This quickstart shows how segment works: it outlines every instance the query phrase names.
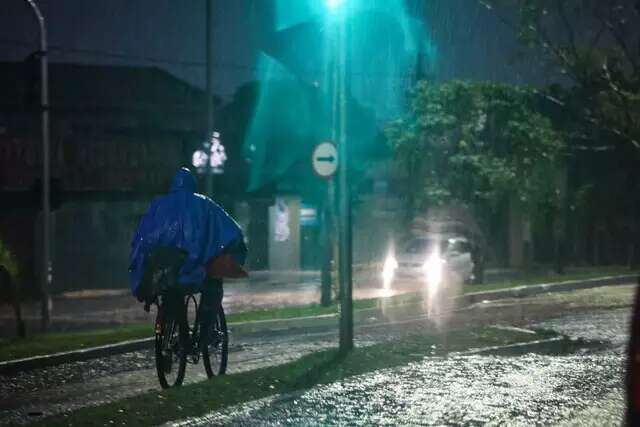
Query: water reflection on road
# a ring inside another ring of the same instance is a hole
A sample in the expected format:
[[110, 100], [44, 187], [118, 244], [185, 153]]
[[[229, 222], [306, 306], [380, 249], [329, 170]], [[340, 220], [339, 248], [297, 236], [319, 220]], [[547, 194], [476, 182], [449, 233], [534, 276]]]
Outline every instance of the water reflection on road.
[[[611, 342], [604, 350], [560, 356], [531, 355], [520, 357], [472, 356], [441, 359], [428, 358], [419, 363], [352, 378], [332, 385], [320, 386], [293, 396], [280, 396], [246, 404], [188, 422], [195, 425], [223, 424], [256, 425], [261, 424], [296, 425], [333, 424], [500, 424], [552, 424], [565, 420], [574, 420], [580, 414], [594, 425], [616, 424], [621, 414], [623, 355], [630, 302], [634, 286], [623, 286], [560, 294], [549, 294], [533, 298], [482, 303], [456, 313], [453, 326], [499, 324], [552, 329], [576, 337]], [[138, 352], [24, 372], [10, 377], [0, 377], [0, 424], [24, 424], [62, 411], [101, 404], [145, 392], [159, 389], [151, 352]], [[313, 352], [335, 346], [338, 334], [334, 325], [325, 328], [278, 331], [268, 334], [232, 334], [232, 352], [230, 356], [230, 373], [250, 370], [287, 362]], [[385, 320], [366, 316], [356, 328], [357, 346], [361, 347], [421, 332], [426, 334], [430, 323], [423, 318], [405, 322], [403, 318], [421, 314], [419, 307], [415, 314], [403, 306]], [[200, 381], [206, 378], [200, 367], [188, 366], [187, 382]], [[611, 415], [604, 421], [588, 412], [595, 403], [599, 414], [606, 412]], [[604, 403], [608, 412], [601, 410]]]
[[183, 425], [324, 425], [328, 424], [353, 425], [492, 425], [507, 423], [511, 425], [552, 425], [566, 421], [576, 421], [595, 406], [607, 402], [615, 408], [606, 420], [598, 419], [598, 424], [619, 424], [622, 416], [623, 360], [629, 309], [620, 309], [589, 314], [575, 314], [531, 326], [559, 330], [573, 337], [610, 341], [611, 345], [606, 350], [593, 352], [586, 350], [572, 354], [557, 356], [530, 354], [518, 357], [478, 356], [459, 356], [444, 358], [426, 358], [421, 362], [358, 376], [336, 383], [317, 387], [302, 393], [252, 402], [189, 421]]

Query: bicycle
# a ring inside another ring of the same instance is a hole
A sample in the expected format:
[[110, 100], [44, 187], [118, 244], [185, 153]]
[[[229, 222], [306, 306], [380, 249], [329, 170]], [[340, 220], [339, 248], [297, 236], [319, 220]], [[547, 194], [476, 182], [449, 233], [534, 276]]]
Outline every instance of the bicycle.
[[[198, 304], [195, 295], [198, 291], [194, 286], [176, 286], [175, 281], [183, 256], [170, 249], [162, 249], [154, 254], [151, 260], [153, 288], [158, 290], [154, 302], [157, 306], [157, 313], [155, 323], [155, 355], [156, 369], [159, 381], [163, 388], [177, 387], [183, 384], [187, 363], [197, 364], [201, 357], [208, 378], [225, 374], [228, 360], [228, 333], [225, 314], [222, 306], [219, 304], [207, 335], [202, 330], [202, 304]], [[195, 319], [189, 323], [189, 312], [195, 313]]]
[[[158, 311], [155, 324], [155, 347], [156, 369], [160, 383], [163, 388], [176, 387], [181, 385], [184, 379], [187, 363], [198, 364], [201, 357], [208, 378], [225, 374], [228, 360], [228, 332], [223, 307], [219, 306], [212, 323], [208, 338], [203, 332], [201, 320], [201, 304], [199, 305], [192, 291], [173, 290], [164, 294], [158, 304]], [[191, 305], [196, 315], [192, 324], [187, 320]], [[208, 340], [205, 346], [203, 338]]]

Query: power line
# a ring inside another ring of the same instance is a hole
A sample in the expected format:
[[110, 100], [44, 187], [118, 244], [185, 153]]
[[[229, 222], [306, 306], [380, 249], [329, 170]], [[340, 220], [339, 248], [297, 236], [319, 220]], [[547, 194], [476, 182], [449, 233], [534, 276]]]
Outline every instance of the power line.
[[[189, 67], [195, 67], [202, 68], [206, 67], [205, 61], [197, 61], [179, 60], [167, 58], [150, 56], [142, 56], [118, 52], [114, 52], [95, 49], [88, 49], [72, 48], [54, 45], [50, 45], [48, 50], [56, 52], [87, 55], [112, 58], [163, 64], [177, 65]], [[217, 68], [222, 68], [252, 71], [256, 71], [257, 67], [242, 64], [224, 63], [214, 63], [213, 66]], [[25, 47], [33, 47], [31, 43], [20, 41], [4, 39], [0, 39], [1, 44]]]
[[[131, 61], [183, 66], [188, 67], [205, 68], [207, 64], [203, 61], [195, 61], [179, 60], [167, 58], [150, 56], [142, 56], [131, 54], [94, 49], [88, 49], [72, 48], [55, 45], [49, 45], [49, 51], [55, 52], [86, 55], [106, 58], [119, 59]], [[351, 71], [350, 76], [380, 78], [386, 77], [402, 80], [410, 79], [413, 74], [412, 72], [400, 73], [390, 73], [386, 71], [370, 70], [364, 71]], [[260, 71], [261, 67], [242, 64], [226, 63], [217, 63], [213, 62], [213, 67], [219, 69], [241, 70], [255, 72]], [[0, 44], [10, 45], [24, 47], [33, 47], [33, 44], [27, 42], [8, 39], [0, 39]], [[315, 69], [308, 69], [307, 72], [317, 73], [321, 70]]]

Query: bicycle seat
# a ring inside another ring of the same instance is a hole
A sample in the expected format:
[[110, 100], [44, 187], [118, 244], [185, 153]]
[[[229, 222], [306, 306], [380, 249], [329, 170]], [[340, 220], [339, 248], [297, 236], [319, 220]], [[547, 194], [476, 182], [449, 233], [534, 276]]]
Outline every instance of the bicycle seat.
[[146, 262], [148, 262], [150, 267], [153, 267], [158, 269], [169, 268], [180, 268], [188, 255], [188, 252], [178, 248], [166, 246], [160, 246], [151, 251], [147, 257]]
[[173, 247], [162, 246], [156, 248], [149, 253], [145, 260], [145, 272], [138, 291], [138, 299], [145, 302], [145, 310], [148, 311], [148, 307], [156, 298], [164, 290], [175, 286], [178, 273], [188, 255], [186, 251]]

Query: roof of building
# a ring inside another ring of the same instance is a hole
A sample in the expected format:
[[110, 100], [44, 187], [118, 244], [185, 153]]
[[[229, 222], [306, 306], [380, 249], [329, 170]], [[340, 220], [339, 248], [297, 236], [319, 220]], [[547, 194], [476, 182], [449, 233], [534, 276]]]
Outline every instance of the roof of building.
[[[203, 91], [159, 68], [153, 67], [59, 63], [49, 63], [49, 74], [50, 105], [53, 110], [122, 109], [142, 110], [153, 109], [187, 109], [195, 111], [204, 111], [206, 98]], [[0, 62], [0, 91], [3, 95], [0, 99], [0, 108], [18, 110], [38, 105], [39, 99], [39, 69], [37, 60], [29, 59], [21, 62]]]

